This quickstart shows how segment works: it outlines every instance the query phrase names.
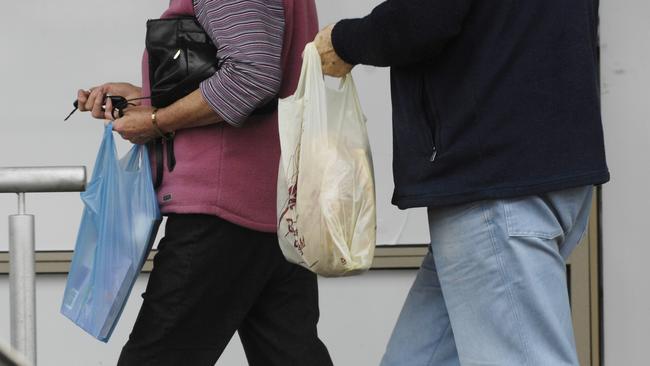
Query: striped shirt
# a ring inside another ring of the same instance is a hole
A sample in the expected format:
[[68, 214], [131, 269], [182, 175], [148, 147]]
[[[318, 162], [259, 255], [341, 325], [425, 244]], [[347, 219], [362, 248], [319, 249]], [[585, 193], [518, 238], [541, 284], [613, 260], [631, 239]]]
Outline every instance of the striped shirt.
[[[313, 40], [318, 30], [315, 0], [198, 0], [193, 4], [192, 0], [172, 0], [169, 7], [160, 17], [165, 18], [196, 14], [205, 30], [212, 35], [219, 48], [219, 56], [227, 62], [216, 74], [201, 85], [202, 96], [227, 122], [175, 131], [174, 148], [177, 164], [173, 172], [164, 167], [162, 184], [156, 192], [161, 210], [164, 214], [198, 214], [213, 215], [240, 226], [263, 232], [277, 231], [276, 209], [277, 177], [280, 154], [277, 113], [247, 116], [277, 94], [281, 99], [294, 93], [299, 79], [302, 62], [301, 55], [306, 43]], [[146, 51], [143, 58], [143, 95], [150, 95], [148, 59]]]
[[218, 48], [218, 54], [223, 64], [217, 73], [200, 84], [200, 89], [204, 99], [218, 115], [233, 126], [242, 126], [254, 110], [264, 105], [276, 96], [280, 90], [282, 74], [281, 66], [284, 26], [284, 13], [283, 0], [193, 0], [196, 17]]

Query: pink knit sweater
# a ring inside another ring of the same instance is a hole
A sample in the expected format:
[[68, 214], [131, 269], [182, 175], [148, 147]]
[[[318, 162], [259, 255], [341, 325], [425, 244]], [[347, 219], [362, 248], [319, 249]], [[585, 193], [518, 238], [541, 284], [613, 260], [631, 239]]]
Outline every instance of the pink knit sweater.
[[[276, 232], [276, 185], [280, 152], [276, 113], [269, 115], [249, 117], [241, 127], [234, 127], [232, 122], [177, 131], [174, 146], [177, 164], [173, 172], [164, 171], [163, 181], [157, 193], [162, 213], [204, 214], [215, 215], [233, 223], [255, 230], [267, 232]], [[279, 94], [281, 98], [291, 95], [296, 88], [302, 60], [301, 55], [305, 45], [313, 39], [318, 30], [315, 0], [282, 0], [284, 11], [284, 32], [281, 58], [282, 76]], [[204, 12], [201, 6], [218, 5], [219, 0], [200, 0], [194, 7], [191, 0], [172, 0], [163, 17], [191, 14]], [[143, 62], [143, 95], [150, 94], [146, 53]], [[216, 111], [226, 118], [215, 103], [211, 103], [211, 97], [202, 85], [203, 96]], [[248, 0], [253, 3], [264, 4], [260, 1]], [[244, 4], [247, 0], [239, 0]]]

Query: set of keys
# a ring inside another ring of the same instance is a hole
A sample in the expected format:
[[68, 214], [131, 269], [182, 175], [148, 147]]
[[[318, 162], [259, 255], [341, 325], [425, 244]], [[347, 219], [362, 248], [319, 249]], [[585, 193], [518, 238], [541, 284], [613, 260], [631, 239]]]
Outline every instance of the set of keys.
[[[105, 110], [105, 105], [108, 98], [110, 98], [113, 108], [111, 112], [112, 118], [119, 118], [124, 116], [124, 109], [128, 108], [129, 105], [136, 105], [130, 102], [140, 99], [146, 99], [144, 98], [140, 98], [129, 100], [121, 96], [116, 96], [108, 95], [104, 97], [103, 103], [102, 110]], [[63, 121], [67, 121], [78, 109], [78, 101], [73, 102], [74, 109], [70, 113]], [[115, 114], [116, 110], [118, 113], [118, 117]]]

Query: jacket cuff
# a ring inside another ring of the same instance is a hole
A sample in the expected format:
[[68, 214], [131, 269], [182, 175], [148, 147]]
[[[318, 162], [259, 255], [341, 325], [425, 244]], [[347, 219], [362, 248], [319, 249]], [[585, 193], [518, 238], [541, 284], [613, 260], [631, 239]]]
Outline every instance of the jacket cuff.
[[355, 31], [356, 26], [359, 19], [344, 19], [335, 24], [332, 31], [331, 37], [332, 44], [337, 55], [345, 62], [352, 65], [356, 65], [359, 63], [350, 51], [354, 46], [351, 35], [356, 34]]

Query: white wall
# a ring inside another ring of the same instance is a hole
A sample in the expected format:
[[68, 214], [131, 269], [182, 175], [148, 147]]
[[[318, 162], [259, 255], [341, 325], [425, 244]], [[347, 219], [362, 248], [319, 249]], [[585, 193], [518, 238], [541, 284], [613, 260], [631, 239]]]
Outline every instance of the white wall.
[[603, 111], [608, 161], [613, 180], [603, 187], [603, 245], [605, 366], [634, 365], [648, 365], [650, 340], [650, 241], [647, 228], [650, 216], [650, 4], [647, 0], [601, 0], [602, 79]]
[[[400, 270], [396, 271], [373, 271], [362, 276], [342, 279], [321, 279], [319, 283], [320, 289], [321, 319], [319, 331], [324, 342], [328, 347], [336, 366], [369, 366], [378, 365], [387, 341], [409, 287], [415, 276], [415, 271]], [[143, 276], [138, 280], [118, 326], [108, 344], [98, 342], [75, 326], [58, 312], [65, 284], [65, 276], [38, 276], [37, 287], [38, 366], [104, 366], [115, 365], [122, 346], [126, 341], [141, 304], [140, 295], [144, 290], [148, 276]], [[0, 343], [9, 344], [9, 288], [7, 276], [0, 276], [0, 310]], [[222, 366], [247, 365], [239, 339], [235, 336], [217, 365]]]

